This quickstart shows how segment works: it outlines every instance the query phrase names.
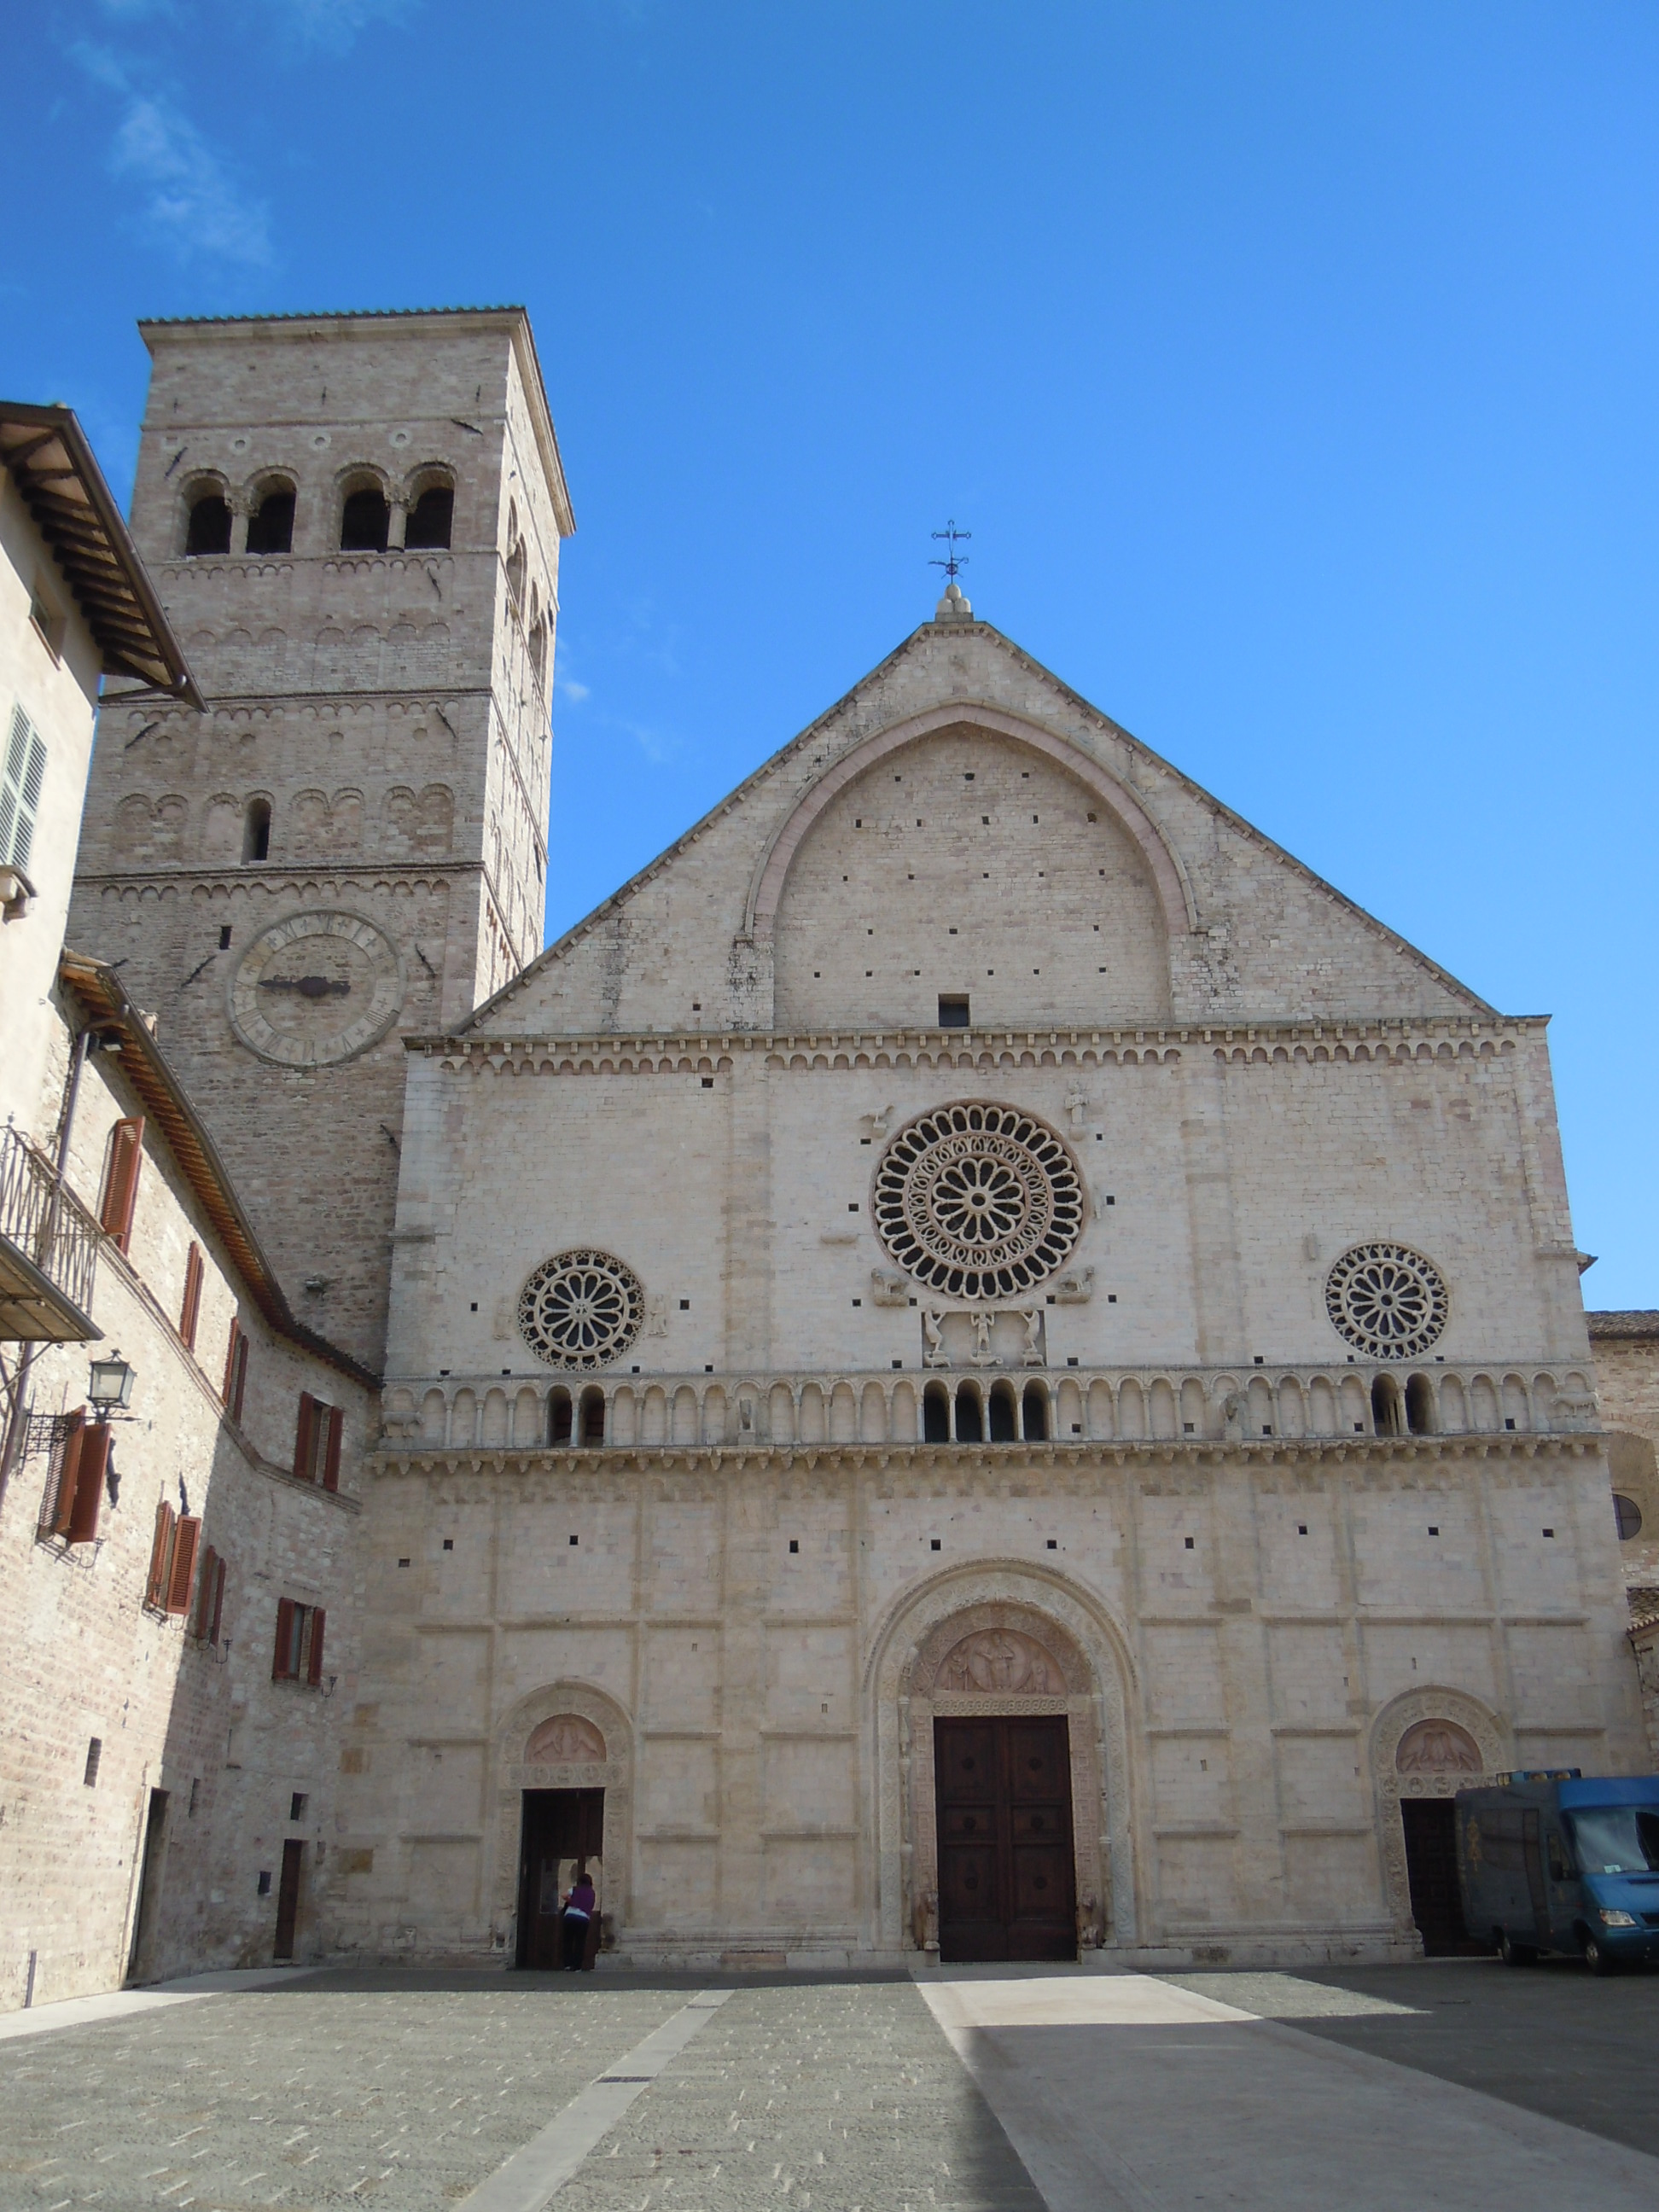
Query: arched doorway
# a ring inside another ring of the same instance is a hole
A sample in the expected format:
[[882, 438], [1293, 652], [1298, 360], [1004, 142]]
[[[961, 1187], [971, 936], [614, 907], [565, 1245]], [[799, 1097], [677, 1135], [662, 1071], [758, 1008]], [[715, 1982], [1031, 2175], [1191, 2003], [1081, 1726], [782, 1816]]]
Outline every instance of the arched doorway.
[[1127, 1655], [1092, 1607], [1060, 1581], [1016, 1563], [989, 1563], [941, 1579], [903, 1603], [878, 1640], [868, 1674], [879, 1784], [874, 1794], [878, 1893], [876, 1939], [883, 1948], [913, 1948], [946, 1957], [1064, 1958], [1104, 1942], [1133, 1942], [1137, 1923], [1127, 1788], [1125, 1706]]
[[602, 1929], [608, 1942], [627, 1921], [632, 1844], [632, 1729], [627, 1715], [614, 1700], [589, 1684], [563, 1680], [520, 1699], [501, 1725], [497, 1736], [500, 1787], [495, 1798], [492, 1921], [495, 1945], [519, 1965], [533, 1966], [556, 1964], [556, 1905], [580, 1862], [595, 1882]]
[[1469, 1933], [1464, 1926], [1456, 1875], [1455, 1794], [1498, 1771], [1504, 1763], [1501, 1732], [1495, 1717], [1464, 1692], [1428, 1689], [1396, 1700], [1379, 1716], [1373, 1735], [1373, 1755], [1384, 1877], [1391, 1911], [1401, 1935], [1415, 1932], [1426, 1955], [1449, 1955], [1471, 1947]]

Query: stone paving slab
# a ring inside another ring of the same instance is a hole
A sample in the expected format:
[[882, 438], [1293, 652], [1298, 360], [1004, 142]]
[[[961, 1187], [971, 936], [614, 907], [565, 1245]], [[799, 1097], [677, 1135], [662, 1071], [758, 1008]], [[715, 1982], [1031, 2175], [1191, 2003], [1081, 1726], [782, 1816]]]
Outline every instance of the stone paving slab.
[[764, 2205], [772, 2212], [1044, 2212], [1043, 2203], [997, 2121], [908, 1980], [854, 1987], [811, 1984], [739, 1990], [669, 2067], [557, 2196], [555, 2212], [732, 2212]]
[[33, 2212], [95, 2204], [109, 2211], [247, 2212], [247, 2207], [279, 2206], [290, 2212], [369, 2204], [394, 2212], [448, 2212], [545, 2124], [559, 2108], [685, 2003], [682, 1991], [595, 1986], [590, 1978], [466, 1981], [458, 1988], [422, 1989], [380, 1975], [378, 1988], [342, 1989], [316, 1979], [280, 1990], [220, 1996], [0, 2046], [0, 2209]]

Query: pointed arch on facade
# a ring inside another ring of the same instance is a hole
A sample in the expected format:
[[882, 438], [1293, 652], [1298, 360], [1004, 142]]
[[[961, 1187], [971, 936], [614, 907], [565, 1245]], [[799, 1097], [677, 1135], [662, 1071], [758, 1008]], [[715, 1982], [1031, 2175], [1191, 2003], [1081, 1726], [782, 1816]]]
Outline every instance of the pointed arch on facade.
[[929, 735], [965, 725], [1009, 738], [1040, 755], [1083, 785], [1115, 818], [1139, 850], [1153, 883], [1170, 947], [1199, 927], [1190, 881], [1168, 836], [1140, 798], [1108, 769], [1071, 741], [1032, 719], [975, 701], [951, 702], [875, 732], [831, 762], [807, 787], [769, 841], [756, 869], [746, 899], [743, 935], [749, 941], [769, 945], [790, 867], [812, 828], [832, 801], [868, 769]]

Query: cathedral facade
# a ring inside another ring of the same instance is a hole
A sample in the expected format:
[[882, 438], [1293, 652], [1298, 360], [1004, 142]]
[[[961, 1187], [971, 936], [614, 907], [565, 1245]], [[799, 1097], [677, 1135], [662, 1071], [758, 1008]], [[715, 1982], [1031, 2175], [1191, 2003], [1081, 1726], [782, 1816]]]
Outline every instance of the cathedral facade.
[[931, 622], [578, 927], [537, 955], [548, 785], [546, 684], [567, 495], [524, 319], [501, 315], [153, 327], [156, 368], [134, 516], [210, 709], [105, 719], [73, 926], [161, 1025], [310, 1320], [383, 1373], [380, 1439], [345, 1480], [364, 1505], [323, 1948], [364, 1955], [539, 1961], [571, 1866], [597, 1869], [608, 1945], [626, 1959], [770, 1963], [890, 1957], [1292, 1959], [1408, 1952], [1445, 1865], [1452, 1790], [1511, 1768], [1639, 1769], [1646, 1755], [1542, 1021], [1504, 1017], [1220, 805], [948, 593]]

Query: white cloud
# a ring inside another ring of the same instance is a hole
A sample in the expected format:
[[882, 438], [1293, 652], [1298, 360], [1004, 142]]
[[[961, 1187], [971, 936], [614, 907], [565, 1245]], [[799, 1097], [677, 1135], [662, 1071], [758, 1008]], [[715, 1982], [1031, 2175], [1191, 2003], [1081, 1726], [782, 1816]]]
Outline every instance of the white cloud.
[[285, 35], [301, 45], [344, 52], [368, 24], [378, 21], [398, 20], [409, 12], [410, 0], [250, 0], [259, 14]]
[[563, 696], [577, 704], [586, 700], [591, 696], [591, 687], [573, 679], [559, 679], [556, 684], [556, 689]]
[[265, 205], [244, 198], [224, 164], [194, 125], [163, 96], [128, 91], [126, 110], [114, 137], [109, 162], [114, 174], [140, 186], [143, 217], [149, 228], [183, 257], [203, 253], [243, 263], [263, 264], [270, 258]]

